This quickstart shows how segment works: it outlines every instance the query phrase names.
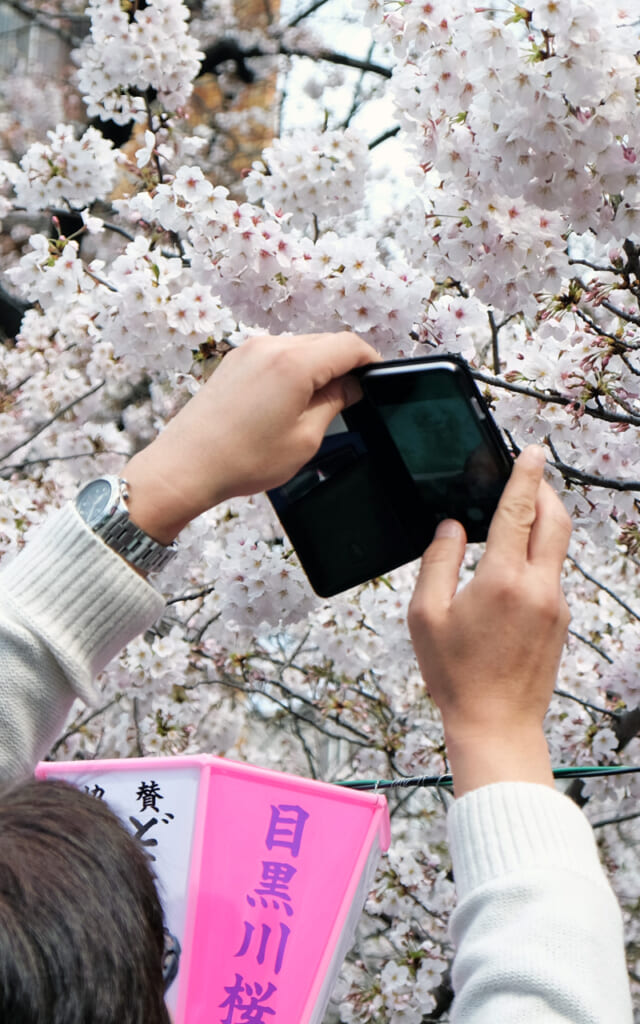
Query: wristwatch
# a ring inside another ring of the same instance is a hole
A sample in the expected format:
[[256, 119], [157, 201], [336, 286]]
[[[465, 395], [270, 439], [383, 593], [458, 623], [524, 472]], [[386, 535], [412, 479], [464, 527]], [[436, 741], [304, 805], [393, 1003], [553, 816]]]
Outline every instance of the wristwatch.
[[77, 495], [75, 503], [77, 511], [88, 526], [106, 544], [129, 563], [133, 568], [146, 574], [161, 571], [178, 552], [175, 542], [165, 547], [131, 521], [127, 505], [129, 486], [126, 480], [115, 476], [104, 476], [89, 482]]

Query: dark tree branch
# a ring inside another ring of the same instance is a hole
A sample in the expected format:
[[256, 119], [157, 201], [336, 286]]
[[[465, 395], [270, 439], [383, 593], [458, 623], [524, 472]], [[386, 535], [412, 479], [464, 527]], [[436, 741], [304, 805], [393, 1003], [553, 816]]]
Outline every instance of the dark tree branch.
[[[472, 374], [475, 379], [492, 386], [515, 393], [524, 395], [546, 403], [575, 407], [580, 404], [576, 399], [556, 393], [544, 393], [529, 387], [505, 381], [497, 377], [488, 375], [472, 368]], [[593, 418], [617, 424], [626, 424], [640, 427], [640, 415], [633, 415], [613, 413], [601, 408], [584, 405], [581, 411]]]
[[555, 457], [555, 461], [551, 462], [551, 466], [559, 471], [567, 483], [604, 488], [621, 492], [640, 492], [640, 480], [633, 481], [621, 481], [602, 477], [577, 470]]
[[600, 656], [609, 663], [613, 664], [613, 659], [599, 646], [593, 641], [570, 628], [568, 631], [570, 635], [595, 651]]
[[583, 577], [593, 584], [599, 589], [606, 593], [633, 618], [640, 622], [640, 614], [632, 608], [618, 596], [615, 592], [584, 569], [573, 556], [567, 554], [567, 559], [580, 573]]
[[603, 329], [590, 317], [582, 310], [576, 306], [574, 313], [596, 333], [601, 337], [605, 337], [613, 342], [617, 346], [622, 345], [625, 347], [636, 347], [634, 346], [628, 346], [618, 338]]
[[[306, 58], [316, 61], [323, 61], [372, 73], [388, 79], [391, 78], [392, 73], [391, 69], [370, 61], [364, 60], [323, 48], [316, 51], [295, 47], [290, 47], [281, 42], [278, 51], [281, 55]], [[263, 50], [257, 45], [244, 51], [245, 57], [269, 57], [274, 55]]]
[[592, 828], [595, 829], [614, 824], [618, 824], [636, 819], [640, 816], [640, 811], [600, 820], [596, 822], [592, 823]]
[[296, 16], [289, 22], [288, 27], [291, 28], [295, 27], [312, 14], [326, 4], [330, 0], [315, 0], [308, 8]]
[[557, 688], [553, 692], [557, 696], [568, 699], [579, 704], [584, 707], [597, 713], [608, 716], [616, 720], [620, 717], [620, 713], [604, 708], [595, 705], [566, 691]]
[[628, 313], [626, 311], [622, 310], [615, 306], [607, 300], [601, 300], [600, 305], [614, 315], [619, 317], [623, 320], [640, 327], [640, 316], [636, 316]]
[[587, 260], [579, 258], [568, 258], [569, 265], [581, 265], [600, 273], [609, 273], [616, 275], [618, 271], [613, 265], [605, 266], [601, 266]]
[[370, 151], [374, 149], [379, 145], [391, 138], [396, 137], [401, 130], [399, 124], [383, 132], [368, 144], [368, 148]]
[[488, 316], [491, 332], [491, 339], [492, 357], [493, 371], [496, 375], [500, 373], [499, 342], [499, 329], [496, 323], [494, 314], [492, 310], [488, 310]]

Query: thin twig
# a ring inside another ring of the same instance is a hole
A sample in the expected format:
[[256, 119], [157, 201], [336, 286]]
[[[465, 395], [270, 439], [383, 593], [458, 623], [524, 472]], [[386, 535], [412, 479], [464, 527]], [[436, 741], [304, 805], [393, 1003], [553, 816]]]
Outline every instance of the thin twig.
[[401, 129], [399, 125], [397, 125], [383, 132], [368, 144], [368, 148], [370, 151], [389, 139], [397, 136]]
[[[575, 406], [580, 405], [579, 400], [556, 393], [545, 393], [529, 387], [505, 381], [497, 377], [488, 375], [476, 370], [472, 369], [473, 378], [483, 383], [505, 390], [532, 398], [550, 404], [559, 404], [565, 406]], [[626, 424], [640, 427], [640, 415], [629, 415], [610, 412], [604, 409], [591, 407], [583, 404], [581, 412], [593, 418], [617, 424]]]
[[572, 629], [568, 629], [568, 633], [575, 638], [593, 650], [609, 663], [613, 665], [613, 659], [599, 646], [593, 641]]
[[489, 309], [488, 316], [491, 332], [492, 361], [494, 374], [500, 374], [499, 343], [499, 334], [493, 311]]
[[81, 402], [95, 393], [104, 386], [105, 382], [104, 380], [70, 402], [37, 428], [28, 438], [22, 441], [0, 456], [0, 463], [2, 462], [17, 451], [33, 441], [36, 437], [67, 412]]
[[576, 307], [574, 310], [575, 315], [576, 315], [601, 337], [605, 337], [612, 341], [615, 345], [625, 344], [619, 338], [606, 331], [602, 328], [590, 317], [581, 309]]
[[211, 584], [194, 593], [181, 595], [170, 599], [165, 603], [168, 605], [192, 601], [206, 596], [215, 590], [215, 584]]
[[[334, 740], [347, 740], [352, 744], [362, 747], [370, 747], [370, 742], [365, 742], [333, 733], [322, 726], [320, 722], [311, 720], [306, 716], [296, 711], [283, 701], [259, 688], [247, 686], [230, 678], [220, 678], [213, 679], [203, 679], [184, 687], [189, 691], [204, 685], [213, 685], [217, 684], [243, 693], [263, 697], [269, 700], [288, 714], [310, 726], [323, 735]], [[343, 725], [339, 721], [337, 725]]]
[[[340, 127], [344, 129], [348, 128], [358, 109], [365, 73], [363, 70], [356, 83], [350, 109], [345, 119]], [[370, 61], [373, 53], [375, 44], [371, 43], [366, 59]]]
[[145, 756], [145, 751], [143, 746], [140, 726], [139, 701], [137, 697], [134, 697], [132, 701], [132, 716], [134, 724], [136, 740], [136, 756], [141, 757]]
[[[308, 58], [314, 61], [323, 61], [373, 73], [388, 79], [392, 77], [392, 70], [376, 63], [356, 58], [327, 49], [323, 49], [316, 51], [306, 50], [302, 48], [290, 47], [282, 43], [279, 46], [279, 53], [284, 56], [290, 56]], [[245, 51], [245, 58], [258, 57], [269, 57], [274, 55], [263, 50], [257, 45]]]
[[594, 829], [603, 827], [614, 824], [618, 824], [636, 819], [640, 816], [640, 811], [628, 814], [600, 820], [600, 821], [592, 823], [592, 828]]
[[312, 778], [317, 779], [318, 777], [312, 753], [302, 732], [300, 723], [297, 719], [293, 719], [293, 729], [303, 749], [306, 758], [310, 773]]
[[621, 492], [640, 492], [640, 480], [623, 481], [607, 478], [577, 470], [560, 460], [556, 460], [548, 463], [561, 474], [567, 483], [604, 488]]
[[0, 474], [0, 478], [5, 479], [7, 473], [21, 470], [30, 465], [47, 464], [54, 462], [63, 462], [85, 457], [96, 458], [103, 455], [116, 455], [125, 459], [129, 457], [130, 453], [107, 449], [83, 453], [78, 453], [61, 456], [49, 456], [37, 458], [27, 459], [21, 462], [3, 466]]
[[301, 22], [312, 14], [326, 4], [330, 0], [316, 0], [308, 8], [295, 17], [289, 22], [287, 27], [292, 28], [296, 27]]
[[50, 755], [56, 753], [61, 746], [70, 738], [78, 732], [94, 719], [102, 714], [121, 700], [121, 694], [117, 694], [114, 698], [100, 708], [96, 709], [85, 716], [82, 720], [75, 723], [57, 740], [50, 750]]
[[611, 265], [607, 266], [601, 266], [584, 259], [578, 258], [569, 258], [568, 263], [571, 265], [580, 265], [585, 266], [597, 272], [606, 273], [617, 274], [617, 269]]
[[602, 300], [599, 304], [613, 314], [628, 322], [638, 326], [640, 326], [640, 317], [628, 313], [615, 306], [607, 300]]
[[135, 241], [135, 236], [120, 226], [111, 222], [103, 221], [103, 225], [104, 229], [116, 234], [120, 235], [129, 241]]
[[583, 568], [573, 556], [567, 555], [568, 561], [580, 572], [582, 576], [601, 590], [606, 593], [630, 615], [638, 621], [640, 621], [640, 615], [635, 611], [625, 602], [610, 588], [597, 579]]
[[600, 714], [608, 716], [618, 720], [619, 716], [619, 713], [598, 706], [575, 695], [563, 690], [557, 688], [552, 692], [556, 695], [563, 698], [569, 699], [581, 705], [586, 708], [594, 711]]

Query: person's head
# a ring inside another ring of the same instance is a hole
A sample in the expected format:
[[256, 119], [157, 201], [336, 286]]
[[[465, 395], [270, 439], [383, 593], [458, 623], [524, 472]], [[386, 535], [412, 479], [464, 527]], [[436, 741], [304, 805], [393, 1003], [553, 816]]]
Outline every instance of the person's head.
[[0, 794], [0, 1020], [17, 1024], [170, 1024], [163, 992], [163, 913], [146, 853], [103, 802], [61, 781], [31, 781]]

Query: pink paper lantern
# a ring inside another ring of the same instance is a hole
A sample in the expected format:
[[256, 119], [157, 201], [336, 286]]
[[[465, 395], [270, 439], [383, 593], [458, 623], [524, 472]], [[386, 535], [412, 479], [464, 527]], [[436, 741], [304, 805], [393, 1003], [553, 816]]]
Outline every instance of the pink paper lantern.
[[348, 950], [381, 853], [389, 844], [389, 820], [385, 798], [205, 755], [193, 757], [127, 759], [40, 764], [37, 776], [63, 778], [106, 800], [153, 856], [169, 929], [182, 949], [177, 977], [166, 996], [175, 1024], [320, 1024], [338, 971]]

